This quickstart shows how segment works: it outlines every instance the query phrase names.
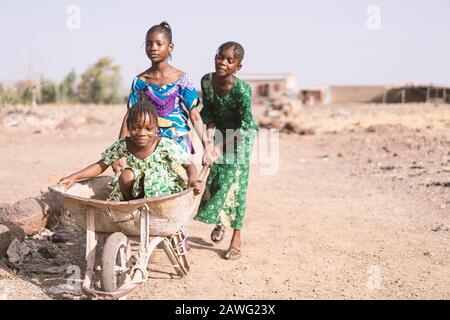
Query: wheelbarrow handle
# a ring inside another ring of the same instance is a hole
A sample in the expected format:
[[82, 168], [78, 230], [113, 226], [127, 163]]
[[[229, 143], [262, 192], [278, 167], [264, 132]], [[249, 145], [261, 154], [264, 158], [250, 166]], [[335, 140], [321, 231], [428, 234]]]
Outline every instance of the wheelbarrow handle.
[[199, 175], [198, 178], [197, 182], [202, 183], [206, 177], [207, 177], [209, 173], [210, 167], [206, 165], [203, 165]]

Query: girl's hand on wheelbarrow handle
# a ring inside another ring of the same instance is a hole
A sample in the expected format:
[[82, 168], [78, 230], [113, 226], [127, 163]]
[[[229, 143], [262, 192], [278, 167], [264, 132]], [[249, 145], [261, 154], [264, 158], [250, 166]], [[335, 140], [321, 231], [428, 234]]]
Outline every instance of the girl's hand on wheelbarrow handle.
[[189, 180], [188, 185], [193, 188], [194, 194], [195, 195], [197, 195], [201, 193], [201, 184], [196, 180]]
[[202, 165], [212, 167], [212, 166], [217, 160], [220, 156], [220, 153], [218, 148], [215, 148], [211, 143], [205, 150], [204, 154], [202, 158]]

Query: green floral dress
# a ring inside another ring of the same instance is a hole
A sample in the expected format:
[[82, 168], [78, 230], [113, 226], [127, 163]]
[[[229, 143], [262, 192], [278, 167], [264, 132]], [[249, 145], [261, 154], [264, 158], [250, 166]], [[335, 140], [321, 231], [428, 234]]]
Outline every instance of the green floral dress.
[[223, 97], [218, 96], [214, 91], [212, 85], [212, 74], [207, 74], [202, 78], [201, 83], [203, 102], [204, 106], [200, 113], [204, 124], [214, 122], [218, 131], [222, 134], [224, 141], [234, 130], [239, 130], [239, 138], [233, 138], [234, 143], [229, 147], [224, 147], [223, 155], [211, 169], [209, 177], [206, 184], [207, 188], [198, 213], [195, 220], [211, 224], [217, 224], [225, 226], [230, 226], [234, 229], [242, 229], [246, 206], [246, 197], [249, 174], [249, 165], [252, 148], [258, 127], [251, 111], [251, 87], [245, 82], [238, 79], [228, 94]]
[[[126, 137], [118, 140], [102, 154], [102, 160], [106, 165], [110, 165], [119, 159], [125, 158], [128, 166], [133, 172], [135, 177], [132, 193], [134, 198], [138, 198], [143, 192], [145, 197], [155, 197], [174, 193], [182, 191], [187, 188], [186, 182], [173, 168], [173, 164], [182, 164], [186, 162], [187, 155], [178, 143], [168, 138], [162, 137], [154, 152], [145, 159], [138, 158], [128, 151], [126, 144]], [[121, 201], [125, 201], [119, 185], [119, 177], [115, 177], [108, 185], [109, 196], [107, 200]]]

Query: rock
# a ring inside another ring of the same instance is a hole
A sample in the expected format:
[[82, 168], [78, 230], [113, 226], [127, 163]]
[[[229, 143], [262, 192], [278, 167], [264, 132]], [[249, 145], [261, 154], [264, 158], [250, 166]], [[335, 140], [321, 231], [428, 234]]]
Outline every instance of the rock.
[[262, 117], [261, 117], [258, 122], [260, 127], [265, 128], [269, 127], [270, 125], [271, 127], [271, 123], [272, 119], [270, 117], [266, 116]]
[[298, 134], [303, 135], [313, 135], [315, 134], [315, 130], [312, 128], [305, 128], [307, 129], [300, 128], [298, 132]]
[[62, 130], [66, 130], [70, 129], [71, 130], [76, 129], [76, 125], [69, 119], [65, 119], [59, 123], [55, 126], [55, 129]]
[[271, 128], [278, 129], [276, 130], [281, 130], [284, 126], [284, 124], [282, 120], [280, 119], [272, 119], [271, 124]]
[[51, 237], [51, 241], [54, 243], [65, 243], [70, 241], [74, 239], [73, 238], [72, 234], [65, 230], [57, 230]]
[[285, 101], [279, 100], [274, 100], [271, 105], [271, 108], [274, 110], [282, 110], [284, 102]]
[[28, 247], [30, 252], [30, 253], [34, 253], [38, 252], [41, 246], [39, 243], [30, 239], [26, 239], [22, 241], [22, 244]]
[[293, 107], [289, 102], [282, 104], [282, 108], [281, 110], [282, 114], [286, 116], [287, 117], [293, 116]]
[[33, 236], [32, 237], [33, 240], [42, 241], [50, 241], [52, 236], [55, 233], [47, 229], [43, 229], [42, 231], [37, 234]]
[[42, 256], [43, 257], [47, 259], [57, 259], [62, 256], [63, 256], [62, 252], [57, 245], [50, 243], [48, 245], [42, 246], [38, 249], [39, 252]]
[[4, 256], [12, 240], [12, 236], [10, 230], [7, 226], [3, 225], [0, 224], [0, 257]]
[[10, 274], [10, 270], [0, 259], [0, 279], [8, 277]]
[[21, 265], [26, 255], [30, 254], [31, 251], [29, 247], [25, 244], [21, 243], [18, 239], [14, 239], [11, 243], [7, 250], [8, 261], [13, 264], [16, 265]]
[[47, 268], [41, 271], [44, 273], [53, 274], [59, 274], [65, 272], [69, 265], [68, 264], [64, 264], [66, 265], [51, 267]]
[[287, 121], [284, 126], [284, 130], [286, 130], [288, 132], [294, 132], [296, 133], [300, 127], [299, 125], [291, 121]]
[[53, 193], [49, 192], [45, 192], [37, 198], [39, 202], [44, 209], [44, 212], [47, 217], [46, 227], [52, 229], [50, 228], [55, 228], [62, 223], [64, 214], [64, 208], [58, 199]]
[[16, 202], [13, 204], [0, 204], [0, 223], [14, 229], [13, 231], [20, 233], [23, 235], [30, 235], [38, 233], [45, 225], [47, 221], [47, 216], [44, 209], [45, 205], [34, 198], [28, 198]]
[[268, 116], [260, 118], [259, 123], [259, 124], [262, 128], [273, 129], [271, 128], [281, 130], [284, 128], [285, 122], [283, 118], [277, 117], [271, 117]]
[[445, 181], [447, 182], [431, 182], [426, 184], [426, 187], [435, 186], [450, 187], [450, 181]]
[[395, 169], [395, 166], [391, 165], [387, 165], [389, 166], [380, 166], [380, 169], [383, 171], [390, 171]]
[[442, 223], [436, 223], [431, 229], [431, 231], [435, 232], [442, 231], [448, 231], [450, 230], [449, 227]]
[[271, 118], [280, 118], [282, 114], [279, 110], [270, 110], [266, 112], [266, 116], [270, 117]]

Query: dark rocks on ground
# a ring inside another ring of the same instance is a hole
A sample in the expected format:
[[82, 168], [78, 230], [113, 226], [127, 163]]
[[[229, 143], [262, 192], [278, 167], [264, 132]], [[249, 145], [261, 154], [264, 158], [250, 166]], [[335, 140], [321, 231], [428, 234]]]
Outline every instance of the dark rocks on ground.
[[12, 240], [12, 237], [10, 229], [5, 225], [0, 224], [0, 257], [4, 256], [6, 253], [7, 249], [9, 246]]
[[14, 239], [11, 243], [7, 250], [7, 253], [8, 261], [15, 266], [21, 266], [23, 263], [23, 261], [27, 255], [31, 253], [31, 249], [25, 243], [21, 243], [18, 239]]
[[436, 223], [431, 229], [431, 231], [435, 232], [444, 231], [448, 231], [450, 230], [449, 227], [442, 223]]
[[52, 259], [59, 258], [62, 254], [62, 252], [57, 245], [52, 243], [49, 243], [43, 246], [40, 246], [38, 250], [42, 257], [46, 258], [47, 259]]
[[72, 234], [66, 230], [62, 229], [63, 230], [57, 230], [51, 237], [51, 241], [54, 243], [65, 243], [70, 241], [74, 238]]
[[445, 181], [447, 182], [434, 182], [428, 183], [427, 182], [426, 187], [434, 186], [449, 187], [450, 187], [450, 181]]

